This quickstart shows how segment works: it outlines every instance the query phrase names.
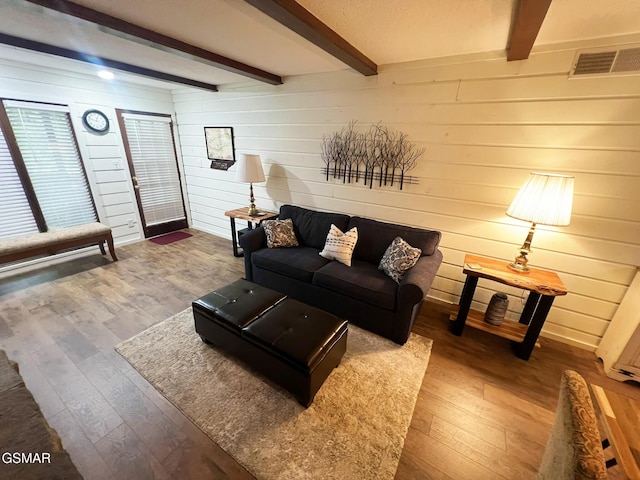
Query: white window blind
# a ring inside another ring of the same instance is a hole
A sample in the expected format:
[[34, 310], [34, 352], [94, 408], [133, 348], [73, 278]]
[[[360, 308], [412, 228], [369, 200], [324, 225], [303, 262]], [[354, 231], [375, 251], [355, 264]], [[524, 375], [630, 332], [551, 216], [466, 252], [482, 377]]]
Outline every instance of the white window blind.
[[25, 103], [5, 102], [5, 108], [25, 164], [48, 228], [71, 226], [89, 223], [97, 221], [94, 205], [73, 132], [68, 112], [59, 106], [36, 105]]
[[32, 212], [5, 140], [1, 129], [0, 131], [0, 206], [0, 238], [6, 238], [19, 235], [33, 233], [38, 233], [38, 228], [33, 216]]
[[123, 117], [132, 160], [139, 187], [139, 193], [147, 227], [172, 221], [185, 219], [183, 201], [172, 136], [170, 118], [138, 115], [125, 113]]

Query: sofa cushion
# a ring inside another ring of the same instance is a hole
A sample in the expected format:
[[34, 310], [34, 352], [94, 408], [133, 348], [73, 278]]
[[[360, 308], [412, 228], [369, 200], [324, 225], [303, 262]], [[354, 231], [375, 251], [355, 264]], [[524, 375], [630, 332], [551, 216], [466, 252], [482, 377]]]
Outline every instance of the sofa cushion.
[[416, 264], [421, 255], [421, 250], [410, 245], [400, 237], [396, 237], [386, 250], [381, 260], [378, 268], [399, 284], [406, 272]]
[[338, 262], [331, 262], [317, 270], [313, 276], [313, 284], [338, 292], [346, 296], [392, 311], [395, 307], [396, 293], [398, 286], [394, 281], [377, 268], [377, 264], [373, 264], [360, 260], [352, 259], [352, 266], [348, 267]]
[[354, 251], [354, 258], [364, 260], [374, 264], [377, 266], [381, 260], [387, 248], [396, 237], [400, 236], [408, 243], [415, 248], [419, 248], [422, 252], [422, 256], [431, 255], [436, 251], [440, 240], [441, 232], [393, 224], [360, 217], [352, 217], [348, 228], [357, 227], [359, 234], [359, 240]]
[[291, 218], [293, 221], [295, 234], [300, 244], [321, 250], [325, 243], [326, 237], [330, 229], [331, 224], [333, 224], [342, 231], [346, 231], [349, 223], [349, 215], [314, 211], [291, 205], [282, 205], [279, 214], [279, 219]]
[[290, 219], [286, 219], [284, 220], [265, 220], [262, 224], [266, 235], [268, 248], [291, 247], [299, 246], [294, 232], [292, 220]]
[[283, 249], [262, 249], [252, 253], [251, 260], [254, 266], [260, 268], [286, 276], [304, 282], [311, 283], [314, 272], [330, 261], [318, 255], [318, 250], [314, 248], [300, 246]]
[[323, 249], [319, 254], [321, 256], [329, 260], [336, 260], [347, 266], [351, 266], [352, 255], [358, 238], [357, 228], [351, 229], [344, 233], [334, 225], [332, 224]]

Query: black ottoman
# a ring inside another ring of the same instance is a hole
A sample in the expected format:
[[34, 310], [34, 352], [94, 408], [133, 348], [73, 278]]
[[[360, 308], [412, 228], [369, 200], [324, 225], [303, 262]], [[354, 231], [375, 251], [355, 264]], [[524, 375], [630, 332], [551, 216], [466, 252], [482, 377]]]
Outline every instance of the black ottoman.
[[333, 369], [339, 364], [346, 349], [347, 333], [347, 322], [331, 314], [289, 298], [275, 291], [242, 279], [193, 301], [193, 308], [196, 331], [204, 341], [222, 348], [292, 393], [302, 405], [309, 406], [320, 388]]

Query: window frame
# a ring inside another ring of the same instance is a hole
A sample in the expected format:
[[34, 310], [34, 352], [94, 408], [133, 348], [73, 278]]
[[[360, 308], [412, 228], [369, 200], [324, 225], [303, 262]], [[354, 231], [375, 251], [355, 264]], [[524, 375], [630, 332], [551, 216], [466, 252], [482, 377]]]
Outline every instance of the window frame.
[[39, 106], [44, 106], [43, 111], [51, 107], [65, 114], [69, 125], [70, 142], [74, 145], [78, 160], [79, 168], [86, 184], [91, 208], [95, 217], [96, 221], [100, 221], [93, 193], [82, 154], [72, 120], [70, 107], [64, 104], [0, 97], [0, 129], [4, 138], [19, 179], [36, 224], [40, 233], [46, 233], [49, 229], [34, 187], [25, 161], [8, 114], [6, 110], [6, 102], [12, 103], [23, 104], [26, 109], [33, 105], [32, 109], [37, 110]]

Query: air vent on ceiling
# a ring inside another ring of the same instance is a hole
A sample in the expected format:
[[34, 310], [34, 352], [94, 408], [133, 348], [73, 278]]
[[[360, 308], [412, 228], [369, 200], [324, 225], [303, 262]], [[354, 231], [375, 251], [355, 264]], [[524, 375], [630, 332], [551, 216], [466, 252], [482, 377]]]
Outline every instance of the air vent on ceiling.
[[640, 73], [640, 45], [628, 48], [578, 52], [576, 61], [570, 75], [573, 76], [619, 74], [627, 74]]

